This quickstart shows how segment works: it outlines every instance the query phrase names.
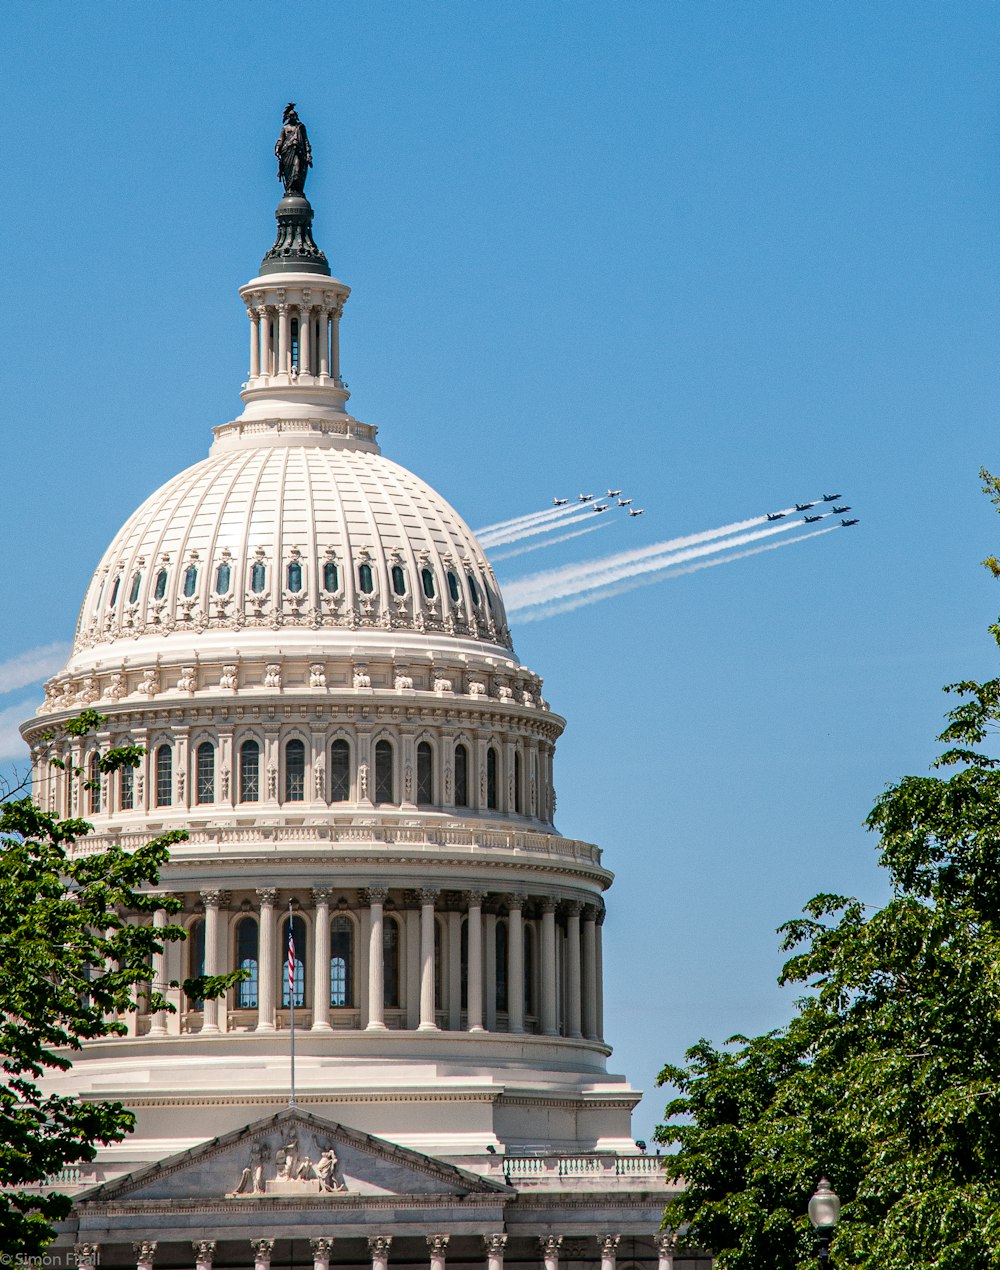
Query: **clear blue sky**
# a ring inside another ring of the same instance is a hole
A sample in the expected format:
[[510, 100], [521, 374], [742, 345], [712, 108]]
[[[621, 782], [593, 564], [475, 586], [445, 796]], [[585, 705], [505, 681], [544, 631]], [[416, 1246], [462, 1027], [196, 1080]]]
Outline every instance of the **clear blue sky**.
[[[560, 830], [599, 842], [617, 875], [606, 930], [611, 1065], [649, 1091], [635, 1125], [647, 1137], [663, 1103], [653, 1076], [695, 1040], [778, 1025], [790, 1004], [773, 984], [780, 962], [774, 928], [819, 889], [882, 898], [885, 886], [861, 820], [884, 784], [929, 763], [950, 679], [995, 673], [996, 651], [984, 629], [1000, 608], [1000, 593], [977, 563], [1000, 538], [975, 476], [981, 463], [998, 466], [999, 7], [994, 3], [350, 3], [15, 5], [5, 15], [4, 358], [6, 504], [0, 662], [70, 635], [88, 576], [115, 529], [150, 491], [207, 451], [210, 426], [234, 417], [246, 364], [245, 315], [236, 293], [271, 242], [277, 192], [271, 148], [284, 102], [296, 99], [313, 141], [317, 239], [353, 292], [342, 339], [354, 413], [380, 426], [384, 451], [435, 484], [475, 526], [545, 505], [553, 495], [620, 485], [648, 510], [645, 518], [500, 566], [502, 576], [715, 526], [830, 489], [844, 492], [862, 520], [859, 528], [645, 589], [514, 631], [520, 657], [545, 676], [547, 696], [570, 721], [556, 764]], [[0, 731], [38, 699], [38, 685], [0, 695]]]

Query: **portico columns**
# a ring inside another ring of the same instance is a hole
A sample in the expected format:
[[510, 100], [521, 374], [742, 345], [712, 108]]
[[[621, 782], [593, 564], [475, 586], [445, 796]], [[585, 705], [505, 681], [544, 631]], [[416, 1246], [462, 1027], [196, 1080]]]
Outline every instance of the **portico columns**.
[[673, 1270], [674, 1258], [678, 1242], [676, 1232], [666, 1232], [656, 1235], [656, 1244], [658, 1251], [658, 1270]]
[[249, 307], [247, 311], [250, 322], [250, 379], [256, 379], [260, 373], [260, 320], [255, 309]]
[[[370, 910], [368, 1001], [368, 1022], [366, 1030], [385, 1030], [384, 1013], [384, 956], [383, 933], [384, 920], [383, 905], [388, 896], [388, 888], [369, 888], [366, 894]], [[388, 1244], [386, 1244], [384, 1260], [388, 1257]], [[375, 1254], [373, 1250], [373, 1267], [376, 1267]], [[372, 1238], [368, 1245], [372, 1247]], [[386, 1237], [391, 1243], [391, 1237]]]
[[272, 372], [272, 358], [271, 321], [270, 313], [266, 306], [262, 306], [258, 309], [261, 331], [261, 373], [269, 376]]
[[597, 1237], [601, 1255], [601, 1270], [615, 1270], [616, 1264], [616, 1251], [621, 1237], [616, 1234], [602, 1234]]
[[[164, 951], [153, 953], [151, 962], [152, 974], [151, 990], [161, 996], [166, 994], [166, 954], [164, 947]], [[166, 1011], [161, 1009], [151, 1013], [149, 1035], [167, 1036]], [[167, 926], [167, 912], [158, 908], [154, 913], [152, 922], [154, 930], [162, 931]]]
[[581, 957], [580, 916], [583, 904], [578, 901], [572, 901], [567, 906], [567, 1007], [566, 1016], [568, 1037], [581, 1038]]
[[275, 1240], [270, 1238], [251, 1239], [251, 1246], [254, 1256], [254, 1270], [270, 1270], [271, 1258]]
[[539, 1236], [539, 1246], [543, 1256], [544, 1270], [558, 1270], [559, 1264], [559, 1254], [563, 1238], [559, 1235]]
[[525, 897], [519, 894], [512, 894], [507, 897], [508, 917], [508, 964], [507, 981], [508, 1003], [508, 1025], [510, 1033], [520, 1033], [524, 1031], [524, 952], [523, 909]]
[[468, 964], [467, 987], [467, 1031], [472, 1032], [481, 1032], [485, 1030], [483, 1026], [483, 973], [482, 940], [482, 913], [481, 908], [485, 893], [481, 891], [469, 891], [465, 893], [468, 906], [467, 929], [467, 950]]
[[256, 891], [260, 903], [258, 953], [258, 1020], [255, 1031], [275, 1032], [275, 977], [274, 954], [274, 909], [278, 892], [273, 888], [263, 888]]
[[[209, 976], [218, 975], [219, 910], [222, 899], [222, 892], [215, 890], [200, 891], [205, 913], [204, 946], [204, 975]], [[203, 1012], [202, 1033], [219, 1033], [218, 1001], [206, 999], [203, 1002]]]
[[387, 1270], [389, 1253], [392, 1242], [392, 1235], [380, 1235], [378, 1236], [369, 1236], [367, 1241], [372, 1263], [372, 1270]]
[[420, 939], [421, 961], [420, 996], [420, 1019], [417, 1031], [438, 1030], [435, 1011], [435, 927], [434, 908], [439, 892], [433, 889], [424, 888], [419, 891], [421, 906], [421, 934]]
[[550, 898], [543, 901], [542, 910], [541, 943], [541, 1029], [544, 1035], [557, 1035], [556, 987], [556, 949], [555, 914], [556, 902]]
[[333, 1238], [323, 1237], [309, 1239], [313, 1258], [313, 1270], [329, 1270], [329, 1264], [334, 1242]]
[[133, 1242], [133, 1254], [136, 1259], [136, 1270], [152, 1270], [158, 1243], [156, 1241]]
[[319, 359], [319, 376], [326, 378], [329, 374], [329, 313], [321, 308], [318, 313]]
[[445, 1264], [446, 1252], [450, 1237], [446, 1235], [433, 1235], [425, 1237], [430, 1254], [430, 1265], [429, 1270], [445, 1270]]
[[583, 959], [582, 992], [582, 1028], [584, 1037], [593, 1040], [598, 1039], [597, 1026], [597, 986], [596, 941], [596, 909], [591, 905], [587, 905], [584, 910], [582, 955]]
[[509, 1236], [504, 1233], [492, 1233], [483, 1236], [487, 1257], [487, 1265], [486, 1270], [503, 1270], [504, 1262], [504, 1250]]
[[312, 893], [315, 908], [314, 929], [314, 971], [312, 1031], [330, 1031], [329, 1015], [330, 1001], [330, 934], [329, 889], [325, 887], [314, 887]]

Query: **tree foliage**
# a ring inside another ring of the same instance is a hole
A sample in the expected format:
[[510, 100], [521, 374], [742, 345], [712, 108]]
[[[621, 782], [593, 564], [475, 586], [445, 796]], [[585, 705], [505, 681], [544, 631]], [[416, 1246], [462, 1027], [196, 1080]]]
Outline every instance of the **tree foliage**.
[[[84, 849], [91, 825], [80, 819], [59, 820], [45, 813], [27, 797], [10, 795], [0, 808], [0, 1247], [5, 1253], [38, 1255], [53, 1238], [52, 1223], [67, 1216], [72, 1201], [47, 1185], [63, 1168], [93, 1159], [98, 1145], [121, 1141], [133, 1127], [134, 1115], [119, 1101], [84, 1101], [45, 1090], [45, 1073], [67, 1071], [84, 1042], [126, 1033], [122, 1016], [136, 1010], [140, 998], [149, 1010], [172, 1010], [163, 992], [167, 985], [152, 983], [152, 958], [168, 942], [187, 938], [182, 926], [153, 929], [151, 916], [158, 907], [176, 913], [180, 900], [150, 895], [173, 844], [187, 837], [181, 830], [168, 833], [131, 852], [116, 846], [94, 852]], [[192, 997], [218, 997], [240, 974], [187, 980], [183, 986]], [[136, 746], [103, 752], [98, 765], [104, 773], [139, 764], [143, 751]], [[104, 722], [96, 712], [86, 711], [64, 728], [69, 735], [82, 736]], [[68, 774], [81, 780], [82, 768]]]
[[[845, 1205], [831, 1250], [833, 1265], [898, 1270], [982, 1270], [1000, 1266], [1000, 762], [988, 748], [1000, 720], [1000, 679], [954, 683], [945, 690], [958, 698], [940, 738], [945, 747], [929, 776], [908, 776], [880, 796], [865, 823], [879, 836], [878, 855], [891, 880], [891, 899], [879, 910], [842, 896], [819, 895], [779, 931], [788, 958], [779, 981], [804, 989], [788, 1026], [755, 1038], [736, 1037], [719, 1049], [703, 1039], [687, 1052], [685, 1066], [665, 1066], [659, 1081], [677, 1088], [656, 1137], [678, 1149], [667, 1160], [667, 1174], [686, 1186], [665, 1212], [667, 1225], [687, 1228], [690, 1241], [711, 1247], [725, 1270], [803, 1270], [816, 1262], [806, 1203], [822, 1173], [831, 1179]], [[983, 471], [985, 490], [1000, 508], [1000, 481]], [[986, 565], [1000, 577], [1000, 565], [989, 559]], [[1000, 643], [1000, 623], [990, 629]]]

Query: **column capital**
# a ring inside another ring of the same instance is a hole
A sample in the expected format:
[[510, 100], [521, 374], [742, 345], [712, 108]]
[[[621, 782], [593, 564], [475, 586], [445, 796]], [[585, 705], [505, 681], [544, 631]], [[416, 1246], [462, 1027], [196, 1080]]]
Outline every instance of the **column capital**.
[[376, 1236], [367, 1236], [367, 1242], [369, 1251], [373, 1256], [386, 1257], [391, 1247], [393, 1239], [392, 1235], [378, 1235]]
[[603, 1256], [608, 1257], [612, 1256], [615, 1252], [619, 1244], [621, 1236], [618, 1234], [612, 1234], [605, 1233], [597, 1235], [598, 1244]]
[[76, 1258], [76, 1265], [82, 1270], [92, 1270], [99, 1263], [100, 1253], [100, 1244], [86, 1242], [74, 1244], [74, 1251]]
[[138, 1266], [152, 1266], [154, 1261], [158, 1245], [158, 1241], [143, 1241], [139, 1242], [133, 1242], [132, 1246], [133, 1254], [136, 1259]]
[[196, 1262], [200, 1265], [212, 1265], [216, 1250], [217, 1244], [216, 1240], [201, 1240], [192, 1242], [192, 1248], [195, 1255]]
[[277, 888], [260, 888], [256, 890], [256, 894], [261, 907], [270, 906], [274, 906], [277, 900], [278, 892]]
[[466, 890], [463, 894], [465, 900], [468, 906], [481, 906], [486, 897], [487, 892], [480, 890]]
[[585, 922], [595, 922], [598, 916], [600, 910], [598, 905], [591, 903], [585, 903], [583, 907], [583, 917]]
[[311, 890], [312, 899], [314, 904], [328, 903], [332, 888], [325, 886], [314, 886]]
[[672, 1253], [676, 1251], [678, 1247], [678, 1236], [676, 1231], [668, 1231], [655, 1235], [655, 1241], [656, 1247], [660, 1253]]
[[426, 1235], [426, 1243], [432, 1255], [440, 1257], [444, 1256], [450, 1240], [450, 1236], [446, 1234]]
[[255, 1258], [261, 1259], [265, 1258], [269, 1260], [272, 1253], [275, 1241], [273, 1238], [257, 1238], [250, 1240], [251, 1248]]
[[212, 889], [208, 890], [203, 890], [199, 892], [201, 900], [206, 908], [223, 908], [228, 907], [230, 900], [230, 892], [218, 889]]
[[[389, 888], [377, 886], [364, 889], [360, 892], [362, 901], [370, 906], [374, 904], [384, 904], [388, 897], [389, 893]], [[391, 1235], [384, 1237], [391, 1240]]]
[[314, 1255], [319, 1254], [327, 1255], [332, 1252], [334, 1245], [334, 1241], [333, 1237], [315, 1237], [310, 1239], [310, 1249]]
[[542, 898], [541, 905], [542, 913], [555, 913], [558, 906], [558, 901], [554, 898], [550, 896]]
[[527, 902], [527, 897], [521, 893], [508, 893], [502, 899], [508, 910], [523, 910]]
[[563, 1241], [563, 1235], [546, 1235], [538, 1237], [538, 1241], [539, 1247], [544, 1256], [557, 1258]]
[[508, 1240], [508, 1235], [505, 1233], [490, 1233], [482, 1236], [487, 1254], [494, 1257], [502, 1257]]
[[431, 905], [432, 906], [436, 903], [440, 895], [440, 890], [433, 888], [420, 888], [417, 892], [421, 906]]
[[571, 900], [564, 903], [564, 908], [567, 914], [579, 916], [583, 910], [584, 906], [581, 900]]

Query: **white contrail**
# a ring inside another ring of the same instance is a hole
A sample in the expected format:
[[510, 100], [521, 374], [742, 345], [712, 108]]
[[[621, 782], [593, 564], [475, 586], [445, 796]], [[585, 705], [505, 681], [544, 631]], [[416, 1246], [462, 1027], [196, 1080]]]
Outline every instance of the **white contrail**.
[[789, 531], [801, 526], [800, 521], [789, 521], [748, 532], [729, 536], [723, 541], [705, 541], [696, 537], [696, 544], [679, 550], [674, 546], [659, 544], [656, 549], [642, 549], [594, 560], [583, 566], [567, 566], [532, 575], [525, 579], [515, 581], [504, 588], [507, 611], [526, 608], [534, 604], [573, 595], [630, 577], [658, 570], [674, 564]]
[[571, 509], [576, 513], [570, 516], [565, 516], [557, 522], [547, 522], [510, 529], [501, 534], [492, 535], [481, 541], [481, 545], [486, 549], [511, 543], [549, 532], [554, 529], [579, 522], [586, 519], [591, 519], [600, 514], [609, 516], [611, 512], [595, 513], [592, 503]]
[[479, 538], [508, 530], [514, 527], [560, 517], [584, 505], [574, 501], [557, 507], [551, 507], [512, 518], [486, 526], [474, 531], [476, 537]]
[[750, 548], [714, 559], [708, 559], [677, 567], [667, 566], [652, 573], [623, 580], [621, 584], [607, 587], [596, 592], [591, 592], [535, 605], [517, 615], [519, 625], [561, 614], [623, 594], [638, 588], [685, 575], [704, 569], [726, 564], [758, 554], [789, 546], [840, 529], [840, 524], [798, 536], [792, 539]]
[[44, 679], [62, 669], [71, 651], [71, 645], [61, 642], [54, 642], [27, 651], [0, 663], [0, 694], [7, 693]]
[[509, 559], [554, 545], [591, 533], [608, 526], [611, 522], [605, 518], [598, 523], [566, 534], [562, 534], [550, 539], [496, 555], [490, 557], [492, 563], [498, 562]]

